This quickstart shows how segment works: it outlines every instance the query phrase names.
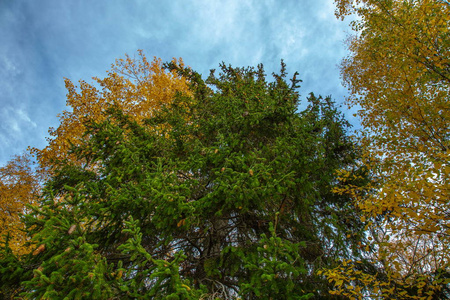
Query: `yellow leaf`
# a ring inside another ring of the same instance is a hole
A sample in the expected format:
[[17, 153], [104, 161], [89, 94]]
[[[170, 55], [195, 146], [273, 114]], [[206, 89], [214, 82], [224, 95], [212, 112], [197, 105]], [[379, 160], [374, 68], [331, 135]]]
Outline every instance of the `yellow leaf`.
[[187, 219], [182, 219], [177, 223], [177, 227], [181, 227], [181, 226], [185, 225], [185, 220]]
[[45, 244], [41, 244], [39, 247], [34, 250], [32, 254], [35, 256], [38, 255], [44, 251], [45, 251]]

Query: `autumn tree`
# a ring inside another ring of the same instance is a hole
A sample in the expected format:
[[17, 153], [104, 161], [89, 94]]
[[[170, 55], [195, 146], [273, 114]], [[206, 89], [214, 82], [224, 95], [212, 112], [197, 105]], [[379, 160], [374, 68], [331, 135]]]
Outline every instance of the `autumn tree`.
[[0, 243], [4, 243], [8, 242], [11, 249], [17, 253], [24, 253], [28, 249], [22, 245], [26, 242], [26, 238], [22, 231], [24, 229], [24, 225], [20, 220], [19, 216], [28, 211], [27, 205], [34, 204], [40, 190], [40, 185], [43, 178], [34, 170], [32, 159], [28, 153], [20, 156], [16, 156], [4, 166], [0, 168]]
[[[339, 293], [359, 298], [369, 295], [374, 298], [421, 299], [436, 299], [449, 298], [450, 218], [449, 194], [450, 186], [449, 167], [450, 143], [450, 5], [448, 1], [430, 0], [363, 0], [359, 1], [337, 0], [337, 15], [343, 18], [347, 15], [357, 15], [352, 27], [356, 34], [349, 41], [350, 56], [343, 61], [341, 70], [345, 84], [349, 87], [351, 94], [348, 103], [360, 107], [359, 114], [364, 129], [360, 136], [365, 151], [363, 164], [371, 171], [374, 181], [364, 192], [356, 188], [339, 189], [335, 192], [352, 194], [359, 206], [364, 212], [373, 241], [371, 245], [375, 251], [372, 258], [380, 268], [378, 273], [361, 273], [355, 264], [348, 264], [327, 273], [335, 282]], [[355, 291], [355, 285], [368, 287], [364, 293]], [[343, 173], [341, 179], [345, 181], [353, 176]], [[348, 278], [357, 278], [359, 282]]]
[[[110, 105], [114, 104], [139, 123], [152, 115], [156, 111], [171, 101], [176, 92], [190, 93], [185, 79], [172, 72], [167, 72], [162, 66], [162, 60], [155, 57], [152, 61], [148, 60], [144, 53], [140, 50], [137, 59], [126, 55], [125, 59], [118, 59], [107, 73], [107, 77], [102, 79], [94, 77], [95, 82], [90, 84], [83, 80], [79, 80], [79, 87], [75, 86], [71, 80], [65, 79], [66, 88], [68, 92], [66, 105], [70, 108], [59, 115], [60, 124], [57, 129], [50, 128], [49, 133], [48, 146], [43, 149], [31, 149], [32, 153], [37, 156], [40, 166], [44, 168], [52, 168], [56, 161], [61, 161], [65, 159], [75, 159], [69, 155], [70, 147], [79, 143], [86, 129], [84, 124], [90, 121], [101, 121], [105, 119], [105, 110]], [[173, 62], [182, 66], [183, 62], [174, 60]]]
[[[337, 259], [363, 258], [360, 245], [365, 242], [360, 214], [348, 195], [332, 193], [332, 187], [364, 184], [364, 173], [356, 166], [357, 148], [347, 134], [348, 124], [334, 106], [331, 99], [309, 95], [307, 109], [299, 111], [298, 78], [286, 83], [285, 64], [271, 83], [267, 81], [263, 68], [234, 68], [222, 65], [218, 75], [213, 71], [206, 81], [195, 72], [172, 63], [166, 66], [189, 83], [189, 92], [178, 92], [167, 104], [140, 120], [112, 101], [105, 109], [102, 119], [89, 120], [83, 124], [85, 132], [71, 149], [72, 159], [56, 163], [39, 205], [26, 217], [27, 231], [36, 246], [32, 252], [19, 258], [4, 248], [0, 255], [1, 285], [4, 290], [19, 290], [23, 298], [132, 299], [283, 299], [334, 298], [328, 294], [330, 283], [314, 271], [325, 266], [332, 267]], [[352, 170], [357, 179], [347, 183], [338, 182], [335, 171], [340, 169]]]
[[[149, 62], [143, 52], [139, 50], [137, 58], [133, 58], [127, 55], [124, 59], [118, 59], [103, 79], [95, 78], [95, 83], [90, 84], [81, 80], [79, 89], [68, 79], [64, 80], [68, 91], [67, 98], [68, 109], [59, 116], [60, 124], [56, 129], [50, 128], [49, 133], [48, 145], [42, 149], [32, 148], [29, 152], [33, 155], [27, 154], [14, 158], [5, 166], [0, 169], [0, 208], [0, 233], [2, 237], [9, 234], [12, 251], [25, 251], [21, 244], [26, 240], [19, 228], [24, 227], [20, 222], [19, 215], [26, 211], [26, 205], [35, 203], [36, 197], [42, 188], [39, 183], [46, 177], [50, 175], [58, 163], [67, 160], [81, 164], [86, 162], [82, 160], [78, 161], [70, 152], [70, 147], [79, 144], [86, 129], [84, 124], [90, 121], [101, 121], [105, 119], [105, 111], [108, 105], [114, 104], [139, 123], [166, 104], [170, 103], [177, 92], [189, 93], [186, 80], [173, 72], [169, 72], [163, 68], [161, 60], [156, 58]], [[182, 65], [182, 61], [172, 61]], [[0, 239], [4, 242], [5, 237]]]

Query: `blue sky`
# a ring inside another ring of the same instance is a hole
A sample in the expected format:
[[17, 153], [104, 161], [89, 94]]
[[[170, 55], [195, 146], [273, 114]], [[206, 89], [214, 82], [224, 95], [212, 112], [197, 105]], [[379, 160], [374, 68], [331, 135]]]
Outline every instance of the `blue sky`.
[[[115, 59], [124, 57], [125, 53], [132, 55], [141, 48], [148, 57], [157, 56], [167, 61], [174, 57], [182, 57], [185, 63], [205, 76], [222, 61], [235, 67], [252, 66], [263, 63], [268, 74], [279, 69], [280, 60], [284, 59], [291, 74], [298, 70], [303, 81], [301, 91], [303, 99], [311, 92], [323, 95], [331, 95], [336, 102], [341, 103], [348, 92], [341, 84], [338, 66], [342, 58], [349, 54], [343, 42], [350, 31], [348, 23], [335, 19], [333, 0], [223, 0], [173, 0], [169, 1], [153, 0], [74, 0], [68, 1], [46, 0], [0, 0], [0, 165], [4, 164], [15, 154], [20, 154], [29, 146], [41, 148], [45, 146], [49, 127], [58, 127], [57, 114], [65, 109], [66, 94], [63, 78], [67, 77], [75, 82], [81, 79], [91, 82], [92, 76], [103, 77]], [[346, 115], [351, 118], [352, 113], [347, 111]]]

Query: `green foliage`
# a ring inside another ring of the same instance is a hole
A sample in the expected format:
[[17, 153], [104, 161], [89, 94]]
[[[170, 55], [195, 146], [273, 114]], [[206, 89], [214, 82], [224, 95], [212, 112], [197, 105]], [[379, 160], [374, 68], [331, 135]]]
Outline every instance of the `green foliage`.
[[[173, 259], [169, 260], [165, 259], [153, 259], [151, 255], [142, 247], [142, 235], [137, 221], [132, 219], [126, 223], [127, 227], [123, 232], [131, 234], [127, 242], [118, 247], [118, 250], [122, 250], [122, 253], [130, 255], [130, 259], [132, 262], [132, 267], [128, 267], [128, 270], [119, 270], [127, 273], [125, 277], [130, 279], [121, 286], [121, 290], [125, 292], [136, 299], [199, 299], [204, 291], [195, 289], [189, 286], [190, 284], [187, 279], [182, 280], [179, 273], [180, 265], [186, 257], [181, 251], [174, 254]], [[141, 278], [148, 278], [153, 281], [151, 289], [146, 293], [142, 295], [142, 291], [146, 289], [147, 283]], [[141, 269], [139, 276], [134, 276], [136, 269]]]
[[[256, 250], [251, 252], [247, 255], [242, 252], [237, 252], [244, 264], [244, 268], [248, 273], [248, 280], [240, 283], [241, 295], [251, 298], [257, 297], [267, 299], [310, 299], [314, 294], [305, 294], [305, 290], [297, 289], [295, 285], [295, 280], [298, 276], [307, 272], [304, 266], [304, 262], [300, 255], [300, 247], [306, 247], [306, 243], [302, 242], [294, 244], [287, 240], [283, 240], [277, 236], [272, 223], [269, 224], [270, 238], [263, 234], [257, 244], [255, 244]], [[232, 252], [236, 249], [232, 247], [228, 250]]]
[[[2, 283], [3, 287], [19, 291], [23, 298], [74, 299], [266, 299], [302, 299], [328, 297], [329, 283], [315, 271], [324, 266], [333, 266], [336, 259], [362, 256], [357, 242], [363, 241], [363, 223], [349, 196], [330, 192], [338, 183], [336, 170], [358, 171], [356, 166], [357, 150], [346, 132], [348, 124], [329, 99], [310, 95], [308, 107], [299, 113], [298, 80], [294, 77], [288, 85], [284, 63], [272, 82], [267, 82], [262, 66], [243, 69], [221, 65], [221, 72], [217, 77], [213, 71], [205, 82], [194, 71], [167, 64], [169, 69], [188, 79], [192, 94], [181, 94], [142, 124], [113, 106], [106, 110], [104, 121], [85, 123], [87, 130], [79, 146], [73, 147], [71, 155], [84, 164], [74, 164], [67, 160], [55, 161], [55, 173], [49, 181], [39, 207], [25, 217], [28, 232], [36, 251], [18, 258], [4, 250], [0, 257], [0, 273], [19, 264], [24, 271]], [[345, 238], [351, 232], [352, 239]]]

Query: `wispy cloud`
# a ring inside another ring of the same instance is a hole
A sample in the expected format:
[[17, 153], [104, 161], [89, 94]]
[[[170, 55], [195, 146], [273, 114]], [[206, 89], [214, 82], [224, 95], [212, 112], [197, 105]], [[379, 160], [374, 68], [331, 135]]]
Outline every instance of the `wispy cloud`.
[[75, 81], [82, 79], [89, 81], [92, 76], [102, 77], [116, 58], [122, 57], [126, 53], [133, 54], [138, 49], [143, 49], [147, 55], [169, 60], [173, 57], [182, 57], [188, 65], [206, 75], [222, 61], [237, 66], [264, 64], [268, 74], [279, 69], [280, 59], [285, 60], [291, 73], [298, 70], [303, 80], [302, 93], [305, 97], [311, 91], [325, 95], [333, 94], [338, 101], [346, 92], [340, 85], [339, 72], [336, 66], [346, 53], [343, 41], [347, 24], [337, 21], [333, 14], [333, 0], [282, 1], [266, 0], [236, 0], [150, 1], [138, 0], [56, 1], [44, 0], [38, 1], [16, 0], [0, 2], [0, 91], [0, 113], [2, 118], [0, 125], [0, 164], [4, 164], [11, 155], [22, 152], [28, 146], [44, 147], [48, 127], [58, 125], [56, 115], [64, 109], [66, 92], [63, 83], [63, 76]]

